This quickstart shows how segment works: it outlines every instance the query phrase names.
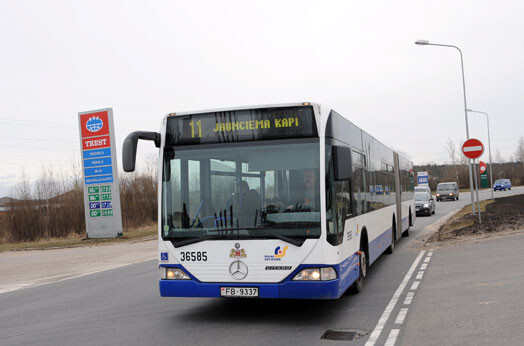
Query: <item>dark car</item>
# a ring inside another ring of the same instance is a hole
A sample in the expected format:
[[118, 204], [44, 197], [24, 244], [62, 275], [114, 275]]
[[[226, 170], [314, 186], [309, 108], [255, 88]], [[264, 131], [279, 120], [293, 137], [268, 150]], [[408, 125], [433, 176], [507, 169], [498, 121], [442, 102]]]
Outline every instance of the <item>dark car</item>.
[[436, 192], [436, 196], [437, 202], [441, 201], [445, 199], [458, 200], [459, 198], [459, 193], [458, 184], [455, 182], [446, 182], [444, 183], [439, 183], [437, 186]]
[[435, 204], [434, 200], [429, 194], [425, 193], [415, 193], [415, 205], [416, 215], [424, 214], [429, 215], [434, 214], [435, 212]]
[[510, 190], [511, 190], [512, 185], [510, 180], [508, 179], [500, 179], [496, 180], [493, 187], [494, 191], [500, 190], [499, 191], [505, 190], [503, 191]]

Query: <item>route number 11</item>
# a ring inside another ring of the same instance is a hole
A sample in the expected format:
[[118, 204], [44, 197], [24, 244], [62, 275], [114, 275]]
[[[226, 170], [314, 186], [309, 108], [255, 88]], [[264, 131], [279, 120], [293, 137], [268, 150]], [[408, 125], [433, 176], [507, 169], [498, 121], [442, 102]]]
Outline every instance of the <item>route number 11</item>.
[[[200, 138], [202, 137], [201, 120], [197, 120], [196, 123], [198, 130], [198, 137]], [[189, 124], [189, 125], [191, 128], [192, 139], [193, 138], [195, 138], [195, 134], [194, 121], [190, 121]]]

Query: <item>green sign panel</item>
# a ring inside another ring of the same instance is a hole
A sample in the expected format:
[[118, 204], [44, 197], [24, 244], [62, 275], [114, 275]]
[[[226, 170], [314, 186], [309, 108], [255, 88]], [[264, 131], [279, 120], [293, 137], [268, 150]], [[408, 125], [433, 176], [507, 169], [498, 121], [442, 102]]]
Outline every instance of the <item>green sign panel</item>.
[[111, 186], [100, 186], [100, 192], [104, 193], [111, 192]]
[[101, 194], [101, 197], [103, 201], [111, 200], [112, 198], [112, 197], [111, 193], [105, 193]]
[[101, 211], [99, 210], [90, 210], [90, 216], [93, 217], [97, 217], [101, 216]]
[[93, 186], [95, 187], [88, 187], [88, 193], [90, 194], [95, 193], [99, 193], [99, 187], [97, 186]]
[[105, 209], [107, 210], [102, 210], [102, 216], [113, 216], [113, 210], [111, 209]]
[[491, 187], [489, 185], [488, 176], [487, 172], [485, 173], [480, 175], [480, 187], [483, 188], [487, 188]]
[[90, 203], [92, 201], [99, 201], [100, 199], [100, 195], [98, 194], [91, 194], [93, 195], [89, 195], [89, 199]]

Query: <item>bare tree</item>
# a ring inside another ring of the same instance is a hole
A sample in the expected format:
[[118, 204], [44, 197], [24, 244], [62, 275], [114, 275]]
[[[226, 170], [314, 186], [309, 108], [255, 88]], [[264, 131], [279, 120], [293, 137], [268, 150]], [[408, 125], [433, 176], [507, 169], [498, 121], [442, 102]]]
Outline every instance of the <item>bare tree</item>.
[[448, 153], [450, 160], [450, 162], [453, 168], [454, 172], [454, 178], [453, 180], [457, 181], [458, 184], [459, 182], [459, 176], [458, 167], [457, 167], [460, 162], [460, 159], [459, 154], [455, 145], [455, 144], [451, 138], [448, 138], [448, 139], [446, 143], [446, 149]]
[[451, 164], [454, 166], [456, 166], [460, 159], [459, 158], [457, 154], [457, 150], [455, 145], [451, 138], [448, 138], [447, 142], [446, 143], [446, 149], [448, 153], [450, 160]]
[[504, 159], [501, 154], [499, 149], [497, 148], [495, 156], [495, 162], [500, 164], [504, 163]]
[[515, 159], [516, 161], [520, 161], [523, 165], [524, 167], [524, 137], [521, 135], [518, 142], [516, 151], [515, 152]]

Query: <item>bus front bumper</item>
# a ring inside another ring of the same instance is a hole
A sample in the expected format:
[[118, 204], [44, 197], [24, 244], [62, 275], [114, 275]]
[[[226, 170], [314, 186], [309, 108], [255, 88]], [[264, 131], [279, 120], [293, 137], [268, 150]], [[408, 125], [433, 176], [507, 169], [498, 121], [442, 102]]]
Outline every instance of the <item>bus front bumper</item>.
[[[321, 267], [326, 265], [315, 266], [315, 265], [300, 266], [282, 282], [276, 283], [234, 283], [230, 282], [218, 283], [208, 283], [199, 281], [191, 275], [192, 280], [169, 280], [163, 279], [159, 280], [160, 297], [210, 297], [221, 298], [221, 288], [225, 287], [242, 288], [258, 288], [258, 298], [289, 299], [338, 299], [359, 276], [358, 257], [352, 256], [349, 259], [340, 264], [333, 266], [337, 273], [337, 279], [326, 281], [297, 281], [292, 279], [299, 271], [305, 268], [316, 267]], [[183, 267], [178, 265], [169, 265], [169, 267]]]

